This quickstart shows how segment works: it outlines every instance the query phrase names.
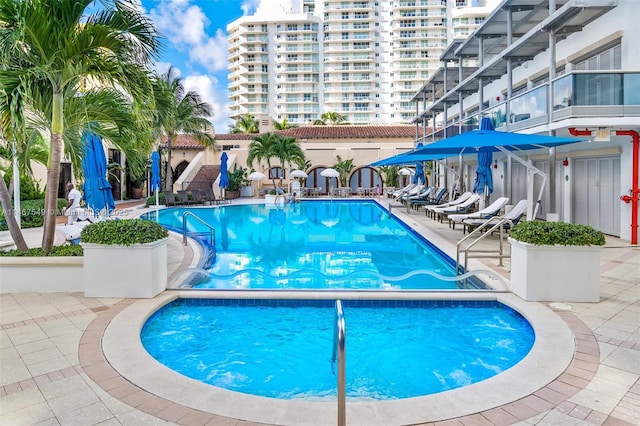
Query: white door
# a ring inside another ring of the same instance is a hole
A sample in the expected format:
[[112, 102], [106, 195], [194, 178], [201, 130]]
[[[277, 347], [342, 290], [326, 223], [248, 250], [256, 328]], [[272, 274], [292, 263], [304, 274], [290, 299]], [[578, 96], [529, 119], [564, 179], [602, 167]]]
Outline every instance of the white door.
[[573, 187], [572, 191], [574, 195], [572, 202], [573, 222], [592, 226], [608, 235], [620, 236], [620, 162], [620, 157], [605, 157], [602, 158], [573, 159]]

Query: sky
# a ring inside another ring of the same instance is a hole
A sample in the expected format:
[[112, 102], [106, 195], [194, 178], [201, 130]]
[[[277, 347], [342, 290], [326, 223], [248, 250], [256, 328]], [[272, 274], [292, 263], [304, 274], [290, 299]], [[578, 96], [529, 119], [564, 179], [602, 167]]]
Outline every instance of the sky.
[[171, 65], [177, 70], [184, 83], [186, 89], [195, 91], [212, 106], [213, 116], [211, 120], [218, 134], [227, 133], [233, 122], [229, 117], [227, 90], [227, 38], [226, 25], [245, 15], [252, 15], [262, 0], [139, 0], [145, 13], [150, 17], [163, 37], [163, 50], [154, 70], [163, 74]]

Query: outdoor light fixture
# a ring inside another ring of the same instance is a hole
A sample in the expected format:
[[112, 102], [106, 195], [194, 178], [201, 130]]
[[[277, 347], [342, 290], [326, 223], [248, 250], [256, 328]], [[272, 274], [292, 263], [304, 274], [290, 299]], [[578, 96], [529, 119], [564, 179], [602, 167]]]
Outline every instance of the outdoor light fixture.
[[496, 169], [498, 168], [498, 162], [496, 159], [494, 162], [493, 168]]
[[562, 162], [563, 167], [564, 166], [568, 166], [569, 164], [568, 156], [567, 158], [566, 156]]

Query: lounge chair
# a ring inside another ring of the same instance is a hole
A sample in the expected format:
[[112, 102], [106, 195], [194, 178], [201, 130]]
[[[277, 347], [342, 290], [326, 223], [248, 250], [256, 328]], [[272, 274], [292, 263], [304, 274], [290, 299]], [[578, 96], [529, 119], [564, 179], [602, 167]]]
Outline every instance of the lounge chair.
[[497, 215], [504, 206], [508, 203], [509, 199], [508, 197], [500, 197], [488, 206], [476, 212], [471, 213], [467, 214], [452, 214], [448, 215], [449, 225], [455, 230], [455, 223], [460, 223], [466, 219], [487, 219]]
[[460, 203], [445, 207], [437, 207], [432, 210], [436, 219], [442, 222], [444, 218], [452, 214], [460, 214], [467, 213], [475, 204], [479, 200], [480, 196], [477, 194], [473, 193], [467, 199]]
[[398, 189], [389, 193], [388, 192], [388, 197], [396, 199], [408, 192], [418, 184], [415, 183], [411, 183], [404, 187], [405, 188]]
[[424, 186], [421, 184], [417, 184], [412, 188], [395, 199], [398, 200], [402, 203], [404, 203], [409, 197], [414, 196], [420, 194], [422, 190], [423, 192]]
[[165, 203], [167, 207], [169, 207], [176, 206], [180, 204], [178, 200], [175, 198], [175, 194], [171, 191], [163, 191], [165, 199]]
[[511, 211], [501, 216], [495, 216], [487, 219], [471, 218], [464, 219], [462, 223], [464, 228], [463, 233], [469, 228], [469, 232], [474, 229], [488, 222], [497, 222], [502, 219], [508, 220], [512, 223], [507, 222], [503, 223], [503, 229], [510, 229], [511, 224], [516, 225], [522, 218], [526, 214], [528, 203], [526, 199], [522, 199], [516, 204]]
[[177, 191], [179, 202], [180, 204], [185, 205], [192, 205], [197, 204], [195, 200], [189, 198], [187, 191], [183, 190], [179, 190]]
[[452, 206], [460, 204], [466, 200], [474, 194], [469, 191], [462, 194], [454, 200], [449, 202], [437, 205], [431, 205], [425, 206], [425, 215], [435, 217], [434, 210], [438, 208], [443, 208]]
[[431, 192], [435, 195], [432, 197], [428, 197], [423, 200], [412, 200], [411, 205], [417, 210], [422, 206], [435, 205], [439, 205], [444, 197], [448, 191], [446, 188], [442, 187], [437, 189], [435, 189]]
[[203, 193], [198, 189], [195, 189], [191, 190], [191, 194], [192, 192], [194, 204], [199, 204], [203, 205], [206, 204], [206, 199]]
[[433, 187], [423, 187], [423, 188], [420, 193], [406, 197], [405, 200], [409, 201], [410, 202], [421, 200], [426, 200], [432, 193], [437, 188]]

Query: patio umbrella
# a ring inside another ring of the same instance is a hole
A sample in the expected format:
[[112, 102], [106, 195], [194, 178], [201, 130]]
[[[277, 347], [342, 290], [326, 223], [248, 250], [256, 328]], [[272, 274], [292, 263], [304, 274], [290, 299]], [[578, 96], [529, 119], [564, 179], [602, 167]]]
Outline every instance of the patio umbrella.
[[225, 188], [227, 188], [229, 184], [227, 167], [228, 156], [226, 152], [223, 152], [221, 156], [220, 177], [219, 182], [219, 186], [222, 191], [222, 198], [224, 198], [224, 192]]
[[334, 169], [330, 168], [327, 168], [322, 171], [321, 171], [320, 175], [324, 177], [328, 177], [329, 178], [334, 177], [338, 179], [340, 175], [338, 171]]
[[253, 173], [249, 174], [247, 178], [252, 181], [260, 181], [266, 178], [266, 177], [267, 176], [260, 172], [251, 172]]
[[295, 170], [290, 173], [291, 178], [292, 177], [297, 178], [306, 178], [309, 176], [304, 171], [300, 170]]
[[94, 214], [97, 214], [106, 208], [107, 217], [115, 207], [111, 186], [106, 178], [107, 172], [107, 162], [101, 138], [92, 132], [85, 131], [83, 135], [84, 145], [84, 156], [82, 160], [83, 171], [85, 179], [83, 189], [85, 202], [88, 208], [92, 209]]
[[415, 163], [416, 171], [413, 179], [413, 183], [419, 183], [426, 184], [426, 179], [424, 171], [424, 166], [422, 161], [418, 161]]
[[[492, 161], [492, 152], [483, 151], [478, 153], [478, 162], [476, 172], [476, 178], [474, 182], [473, 191], [479, 194], [484, 194], [484, 204], [487, 205], [489, 196], [493, 192], [493, 188], [491, 167]], [[493, 131], [494, 129], [490, 119], [486, 118], [482, 118], [480, 130]]]
[[160, 168], [160, 156], [158, 151], [153, 151], [151, 157], [151, 182], [150, 182], [152, 191], [155, 191], [155, 196], [156, 206], [157, 208], [159, 204], [158, 199], [158, 193], [160, 189], [161, 185]]

